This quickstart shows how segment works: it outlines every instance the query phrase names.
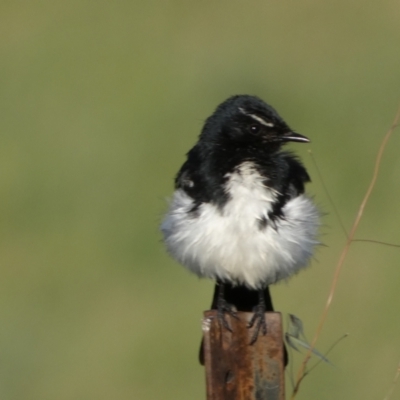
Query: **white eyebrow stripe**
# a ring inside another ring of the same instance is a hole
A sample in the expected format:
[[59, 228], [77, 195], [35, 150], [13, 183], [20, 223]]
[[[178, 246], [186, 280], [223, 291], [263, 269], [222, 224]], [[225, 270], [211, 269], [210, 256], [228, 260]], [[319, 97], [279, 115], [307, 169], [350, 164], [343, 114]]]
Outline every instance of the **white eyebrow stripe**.
[[261, 124], [268, 127], [274, 127], [274, 124], [269, 122], [267, 122], [261, 118], [253, 114], [246, 114]]
[[274, 124], [270, 122], [268, 122], [264, 120], [256, 115], [247, 113], [244, 109], [240, 107], [239, 110], [239, 111], [248, 116], [252, 118], [256, 121], [265, 126], [270, 127], [274, 127]]

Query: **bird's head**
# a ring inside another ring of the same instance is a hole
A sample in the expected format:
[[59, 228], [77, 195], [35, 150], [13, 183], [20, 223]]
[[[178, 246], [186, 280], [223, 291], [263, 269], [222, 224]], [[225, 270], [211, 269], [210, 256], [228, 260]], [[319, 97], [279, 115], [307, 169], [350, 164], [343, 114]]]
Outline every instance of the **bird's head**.
[[237, 147], [244, 147], [248, 146], [257, 147], [262, 146], [273, 151], [279, 149], [281, 145], [287, 142], [309, 142], [308, 138], [291, 130], [289, 127], [273, 108], [257, 97], [246, 95], [238, 95], [229, 98], [218, 106], [214, 113], [208, 118], [206, 122], [200, 137], [202, 141], [230, 145]]

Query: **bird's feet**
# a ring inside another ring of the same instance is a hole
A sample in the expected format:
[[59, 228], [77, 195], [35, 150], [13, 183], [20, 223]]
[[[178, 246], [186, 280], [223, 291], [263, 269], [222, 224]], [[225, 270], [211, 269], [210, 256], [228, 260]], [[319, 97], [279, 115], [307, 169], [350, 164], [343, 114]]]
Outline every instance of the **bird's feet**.
[[223, 300], [218, 302], [218, 311], [217, 309], [218, 315], [218, 319], [221, 325], [222, 325], [228, 330], [232, 333], [232, 329], [228, 322], [226, 318], [226, 314], [228, 314], [233, 317], [237, 319], [238, 319], [238, 316], [235, 308], [229, 303], [224, 299]]
[[250, 343], [251, 345], [256, 342], [261, 330], [264, 336], [267, 332], [267, 328], [265, 316], [266, 308], [263, 293], [263, 291], [259, 291], [259, 304], [255, 308], [253, 312], [253, 316], [248, 324], [248, 328], [255, 327]]
[[217, 304], [218, 322], [219, 320], [220, 325], [225, 327], [225, 328], [231, 332], [232, 332], [232, 329], [228, 322], [226, 318], [226, 314], [228, 314], [233, 317], [237, 319], [238, 319], [238, 316], [235, 307], [231, 304], [226, 301], [224, 297], [224, 286], [221, 282], [219, 289]]

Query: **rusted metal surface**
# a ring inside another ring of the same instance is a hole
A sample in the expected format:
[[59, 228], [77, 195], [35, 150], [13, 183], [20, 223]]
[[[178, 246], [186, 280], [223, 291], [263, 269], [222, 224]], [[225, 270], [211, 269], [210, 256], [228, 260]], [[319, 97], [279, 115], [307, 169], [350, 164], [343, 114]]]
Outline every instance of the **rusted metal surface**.
[[253, 345], [249, 345], [254, 329], [248, 329], [247, 325], [253, 314], [245, 312], [238, 312], [238, 320], [226, 314], [226, 319], [232, 328], [232, 332], [219, 325], [216, 310], [204, 311], [203, 325], [205, 368], [206, 372], [207, 400], [284, 400], [284, 355], [282, 335], [282, 322], [280, 313], [272, 312], [266, 312], [267, 332], [265, 336], [261, 334]]

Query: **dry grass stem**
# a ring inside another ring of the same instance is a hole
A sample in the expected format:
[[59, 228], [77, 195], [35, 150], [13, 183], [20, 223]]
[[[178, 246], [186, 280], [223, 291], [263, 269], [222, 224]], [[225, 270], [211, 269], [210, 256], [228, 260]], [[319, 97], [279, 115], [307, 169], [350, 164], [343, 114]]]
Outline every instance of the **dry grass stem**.
[[381, 245], [383, 245], [391, 247], [395, 247], [400, 248], [400, 245], [398, 244], [389, 243], [381, 241], [370, 239], [353, 239], [352, 242], [364, 242], [373, 243]]
[[392, 125], [385, 135], [381, 143], [376, 159], [372, 177], [368, 188], [359, 208], [354, 222], [348, 236], [338, 262], [335, 269], [334, 275], [328, 297], [318, 325], [310, 348], [306, 354], [298, 372], [296, 382], [291, 398], [293, 400], [298, 392], [301, 383], [305, 375], [306, 366], [311, 356], [312, 352], [321, 333], [323, 327], [335, 293], [339, 277], [345, 260], [364, 212], [364, 210], [376, 183], [380, 167], [383, 154], [388, 141], [396, 127], [398, 126], [400, 117], [400, 106], [399, 108]]

